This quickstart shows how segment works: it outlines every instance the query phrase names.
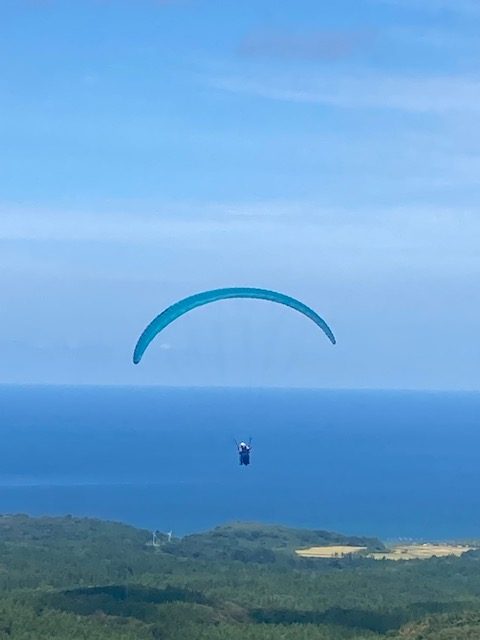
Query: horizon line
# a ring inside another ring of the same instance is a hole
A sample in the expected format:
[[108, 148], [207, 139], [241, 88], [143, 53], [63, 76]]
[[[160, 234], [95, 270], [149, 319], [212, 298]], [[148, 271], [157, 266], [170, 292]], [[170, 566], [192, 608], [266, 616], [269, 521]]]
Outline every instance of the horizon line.
[[480, 388], [468, 388], [464, 389], [448, 388], [420, 388], [398, 387], [323, 387], [301, 386], [263, 385], [248, 386], [242, 385], [170, 385], [158, 383], [147, 383], [143, 384], [133, 383], [60, 383], [38, 382], [0, 382], [0, 387], [32, 387], [73, 388], [137, 389], [193, 390], [197, 391], [204, 390], [233, 391], [231, 390], [253, 391], [290, 391], [367, 392], [424, 393], [441, 394], [439, 393], [456, 394], [466, 393], [471, 394], [480, 393]]

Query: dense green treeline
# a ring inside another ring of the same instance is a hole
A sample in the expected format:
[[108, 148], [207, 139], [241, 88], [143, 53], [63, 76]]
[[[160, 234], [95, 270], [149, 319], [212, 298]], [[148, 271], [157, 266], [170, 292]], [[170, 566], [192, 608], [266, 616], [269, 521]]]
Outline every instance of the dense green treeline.
[[31, 519], [26, 516], [0, 516], [0, 639], [67, 639], [210, 640], [237, 639], [335, 640], [387, 638], [391, 640], [480, 638], [480, 553], [470, 552], [461, 557], [405, 562], [377, 561], [359, 556], [326, 560], [298, 558], [293, 549], [316, 544], [354, 544], [376, 549], [383, 547], [379, 540], [346, 537], [322, 531], [315, 532], [249, 524], [237, 524], [173, 541], [159, 535], [155, 548], [149, 532], [120, 524], [68, 517]]

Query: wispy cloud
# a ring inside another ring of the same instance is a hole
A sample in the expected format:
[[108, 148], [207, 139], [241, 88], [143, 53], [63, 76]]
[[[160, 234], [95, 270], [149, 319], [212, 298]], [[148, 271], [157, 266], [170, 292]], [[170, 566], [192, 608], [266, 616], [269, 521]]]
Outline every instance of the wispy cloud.
[[233, 75], [215, 78], [210, 81], [215, 87], [232, 92], [249, 94], [273, 100], [328, 105], [343, 108], [370, 109], [389, 109], [421, 113], [468, 112], [480, 112], [480, 80], [475, 77], [441, 76], [405, 76], [376, 73], [359, 73], [361, 74], [340, 76], [332, 74], [312, 75], [277, 75], [251, 76]]
[[[173, 216], [122, 214], [69, 214], [61, 211], [9, 210], [7, 206], [1, 208], [0, 240], [5, 248], [9, 242], [63, 243], [74, 242], [162, 246], [174, 247], [179, 240], [184, 250], [198, 245], [200, 237], [202, 250], [209, 247], [229, 252], [247, 246], [251, 249], [258, 245], [264, 251], [271, 245], [289, 247], [289, 251], [298, 246], [304, 261], [310, 253], [318, 262], [319, 256], [330, 256], [336, 264], [341, 256], [350, 263], [356, 261], [389, 264], [394, 260], [410, 268], [427, 263], [441, 270], [475, 265], [475, 270], [480, 269], [480, 255], [478, 251], [478, 238], [480, 234], [480, 215], [475, 208], [448, 208], [414, 205], [404, 207], [348, 210], [323, 207], [314, 202], [258, 202], [250, 204], [204, 205], [204, 212], [211, 211], [209, 219], [192, 217], [180, 218]], [[2, 250], [3, 259], [7, 254]]]
[[[20, 0], [22, 4], [35, 8], [51, 8], [57, 5], [62, 4], [62, 0]], [[158, 7], [189, 2], [188, 0], [130, 0], [132, 5], [137, 5], [142, 1], [146, 5], [158, 6]], [[116, 0], [91, 0], [92, 4], [101, 5], [114, 5]]]
[[315, 60], [334, 60], [348, 57], [371, 43], [375, 36], [373, 32], [365, 30], [351, 31], [319, 31], [308, 33], [298, 32], [300, 33], [276, 31], [269, 30], [253, 32], [245, 37], [239, 47], [239, 54], [255, 57], [285, 58]]
[[425, 26], [394, 27], [386, 29], [382, 32], [382, 38], [389, 48], [400, 45], [405, 48], [422, 46], [437, 56], [441, 51], [451, 59], [452, 53], [458, 61], [458, 54], [464, 55], [467, 54], [476, 57], [480, 43], [475, 27], [472, 31], [449, 28], [449, 29], [423, 25]]
[[480, 3], [476, 0], [374, 0], [378, 3], [393, 5], [405, 9], [414, 9], [431, 12], [444, 11], [455, 13], [463, 13], [480, 15]]
[[279, 220], [287, 221], [305, 207], [278, 203], [253, 203], [249, 204], [233, 203], [177, 203], [158, 207], [151, 211], [142, 213], [119, 209], [115, 212], [110, 208], [106, 210], [90, 211], [43, 209], [33, 206], [0, 205], [0, 241], [28, 241], [128, 243], [152, 243], [174, 237], [193, 236], [197, 233], [247, 228], [255, 221]]

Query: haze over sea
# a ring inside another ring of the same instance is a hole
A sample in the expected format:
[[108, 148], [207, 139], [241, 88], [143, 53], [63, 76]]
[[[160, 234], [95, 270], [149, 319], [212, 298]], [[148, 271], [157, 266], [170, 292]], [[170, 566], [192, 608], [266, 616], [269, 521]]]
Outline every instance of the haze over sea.
[[[343, 531], [347, 533], [434, 539], [480, 537], [480, 432], [477, 427], [480, 413], [480, 393], [232, 389], [173, 389], [157, 387], [80, 387], [0, 386], [2, 457], [0, 484], [0, 513], [85, 515], [124, 521], [139, 526], [182, 534], [207, 528], [233, 519], [252, 520]], [[254, 437], [253, 463], [248, 469], [238, 466], [233, 438]]]

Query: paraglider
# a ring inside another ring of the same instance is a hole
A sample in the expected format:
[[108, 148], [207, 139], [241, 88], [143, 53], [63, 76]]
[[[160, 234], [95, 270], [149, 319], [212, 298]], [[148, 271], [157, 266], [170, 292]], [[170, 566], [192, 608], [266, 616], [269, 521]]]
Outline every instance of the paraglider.
[[252, 447], [251, 446], [251, 437], [248, 444], [242, 441], [240, 444], [236, 443], [239, 456], [239, 464], [241, 465], [248, 466], [250, 463], [250, 455]]
[[[259, 299], [284, 305], [304, 315], [316, 324], [323, 332], [333, 345], [337, 343], [332, 331], [326, 322], [311, 308], [297, 299], [281, 293], [266, 289], [247, 287], [233, 287], [213, 290], [198, 293], [183, 299], [173, 304], [160, 313], [145, 329], [138, 340], [134, 350], [133, 359], [134, 364], [139, 364], [146, 350], [154, 338], [169, 325], [181, 316], [198, 307], [220, 300], [235, 298], [244, 298]], [[251, 443], [251, 437], [248, 444], [244, 442], [236, 443], [240, 466], [250, 465]]]
[[234, 287], [207, 291], [192, 295], [177, 302], [167, 308], [148, 325], [141, 335], [135, 347], [133, 361], [136, 365], [141, 361], [145, 351], [156, 335], [182, 315], [196, 308], [216, 301], [233, 298], [247, 298], [260, 299], [284, 305], [293, 309], [304, 315], [315, 323], [324, 333], [332, 344], [336, 343], [333, 333], [325, 321], [312, 309], [300, 301], [287, 295], [266, 289], [247, 287]]

